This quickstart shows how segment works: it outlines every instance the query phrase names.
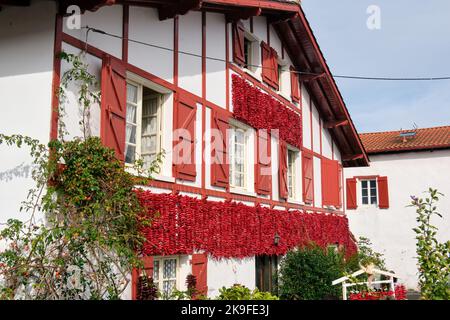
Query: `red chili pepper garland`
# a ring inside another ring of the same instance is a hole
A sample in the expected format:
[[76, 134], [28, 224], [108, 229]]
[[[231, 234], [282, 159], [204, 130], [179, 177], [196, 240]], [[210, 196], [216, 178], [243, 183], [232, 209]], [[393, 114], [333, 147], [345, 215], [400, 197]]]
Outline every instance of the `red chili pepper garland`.
[[[380, 300], [385, 298], [386, 297], [393, 297], [394, 293], [390, 290], [388, 291], [377, 291], [371, 292], [363, 291], [358, 293], [354, 293], [349, 295], [349, 300]], [[406, 300], [406, 290], [404, 285], [399, 285], [395, 286], [395, 300]]]
[[[142, 204], [147, 210], [146, 214], [153, 219], [151, 227], [143, 227], [143, 232], [147, 240], [143, 248], [143, 253], [147, 255], [158, 255], [191, 254], [196, 250], [203, 250], [218, 258], [241, 258], [264, 254], [273, 255], [280, 255], [297, 246], [303, 246], [313, 241], [322, 247], [337, 243], [345, 245], [347, 257], [356, 252], [356, 246], [350, 235], [347, 217], [338, 215], [319, 213], [306, 213], [298, 211], [275, 210], [257, 205], [253, 207], [240, 203], [228, 201], [218, 202], [172, 194], [156, 194], [149, 191], [136, 190], [137, 194]], [[281, 237], [278, 245], [274, 245], [274, 237], [276, 233]]]
[[301, 148], [302, 142], [302, 120], [300, 115], [287, 107], [269, 95], [264, 93], [239, 76], [234, 74], [232, 77], [233, 113], [235, 118], [244, 122], [257, 129], [279, 129], [280, 138], [289, 144], [296, 147]]

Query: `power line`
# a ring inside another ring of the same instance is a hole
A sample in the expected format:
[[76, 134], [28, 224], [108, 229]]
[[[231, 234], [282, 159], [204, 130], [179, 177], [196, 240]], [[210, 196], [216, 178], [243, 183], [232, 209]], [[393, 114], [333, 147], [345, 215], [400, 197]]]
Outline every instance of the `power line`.
[[[434, 77], [375, 77], [363, 76], [343, 75], [339, 75], [331, 74], [335, 78], [362, 80], [389, 81], [427, 81], [450, 80], [450, 76]], [[108, 32], [87, 26], [81, 28], [83, 29], [87, 29], [86, 36], [86, 46], [88, 41], [88, 35], [90, 31], [100, 34], [123, 40], [124, 38], [121, 36], [109, 33]], [[174, 52], [174, 49], [141, 41], [128, 38], [127, 40], [134, 43], [159, 49], [167, 51]], [[317, 76], [321, 76], [322, 74], [307, 72], [285, 69], [282, 68], [283, 71], [288, 72], [305, 75]], [[226, 63], [231, 62], [224, 59], [209, 56], [205, 56], [205, 59], [213, 61], [222, 62]], [[199, 58], [203, 58], [202, 55], [189, 52], [178, 50], [178, 53]], [[248, 64], [249, 67], [261, 68], [273, 70], [275, 69], [268, 67], [264, 67], [260, 65], [256, 65]]]

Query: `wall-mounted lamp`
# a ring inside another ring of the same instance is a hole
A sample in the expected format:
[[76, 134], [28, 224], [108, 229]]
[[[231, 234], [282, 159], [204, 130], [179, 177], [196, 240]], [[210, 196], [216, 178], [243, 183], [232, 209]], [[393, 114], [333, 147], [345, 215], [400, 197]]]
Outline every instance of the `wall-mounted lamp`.
[[277, 246], [278, 246], [280, 239], [280, 237], [278, 233], [276, 233], [274, 237], [274, 245]]

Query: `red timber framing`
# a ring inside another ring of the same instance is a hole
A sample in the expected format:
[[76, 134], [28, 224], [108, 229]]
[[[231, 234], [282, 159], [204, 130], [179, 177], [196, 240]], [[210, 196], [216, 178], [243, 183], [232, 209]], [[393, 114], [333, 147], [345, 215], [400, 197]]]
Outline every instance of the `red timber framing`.
[[[243, 201], [264, 204], [274, 207], [283, 207], [287, 209], [294, 209], [313, 210], [340, 214], [344, 213], [341, 211], [335, 211], [324, 208], [318, 208], [313, 205], [303, 205], [281, 201], [275, 201], [270, 198], [258, 197], [244, 195], [234, 194], [224, 191], [212, 190], [200, 187], [196, 187], [161, 181], [152, 181], [149, 185], [159, 188], [165, 189], [174, 192], [183, 192], [201, 194], [205, 197], [212, 196], [239, 201]], [[206, 106], [213, 111], [217, 111], [232, 116], [231, 112], [222, 108], [203, 98], [178, 87], [177, 82], [178, 76], [177, 71], [178, 59], [178, 55], [174, 52], [174, 80], [174, 84], [171, 83], [133, 65], [129, 63], [125, 64], [128, 71], [158, 84], [176, 93], [177, 92], [186, 96], [201, 104], [205, 102]], [[228, 67], [256, 86], [269, 94], [274, 98], [279, 100], [293, 110], [298, 112], [298, 107], [249, 75], [245, 73], [234, 65], [228, 62]], [[101, 59], [107, 53], [91, 45], [86, 46], [84, 42], [70, 35], [63, 33], [61, 29], [61, 37], [62, 41], [83, 51], [86, 47], [88, 53]], [[303, 147], [302, 150], [308, 152], [312, 155], [319, 158], [323, 158], [323, 156]], [[177, 43], [177, 37], [174, 37], [174, 42]], [[55, 128], [57, 128], [57, 116], [56, 118]], [[178, 29], [174, 26], [174, 33]], [[175, 48], [179, 47], [176, 44]]]

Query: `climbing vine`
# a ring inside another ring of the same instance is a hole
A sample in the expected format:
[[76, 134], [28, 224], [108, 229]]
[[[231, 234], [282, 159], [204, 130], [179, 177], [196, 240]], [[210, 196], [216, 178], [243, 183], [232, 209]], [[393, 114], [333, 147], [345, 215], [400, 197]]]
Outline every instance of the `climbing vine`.
[[[33, 160], [32, 174], [35, 184], [21, 208], [26, 214], [23, 220], [9, 219], [0, 231], [2, 246], [0, 250], [0, 299], [119, 299], [129, 284], [132, 267], [141, 267], [140, 250], [145, 240], [139, 229], [150, 224], [151, 220], [142, 214], [142, 208], [133, 188], [138, 183], [144, 183], [157, 168], [161, 160], [160, 155], [150, 167], [141, 181], [125, 170], [122, 163], [116, 159], [114, 151], [102, 145], [100, 139], [91, 135], [89, 128], [90, 107], [101, 100], [95, 77], [88, 72], [88, 66], [83, 60], [83, 56], [63, 53], [60, 57], [72, 66], [63, 74], [59, 91], [59, 138], [45, 145], [27, 136], [0, 134], [0, 144], [20, 147], [28, 146]], [[73, 85], [78, 87], [77, 95], [82, 117], [80, 124], [84, 136], [65, 141], [67, 133], [62, 118], [67, 100], [66, 92]], [[142, 174], [142, 161], [138, 160], [134, 166]]]

